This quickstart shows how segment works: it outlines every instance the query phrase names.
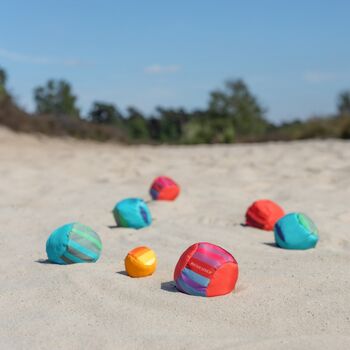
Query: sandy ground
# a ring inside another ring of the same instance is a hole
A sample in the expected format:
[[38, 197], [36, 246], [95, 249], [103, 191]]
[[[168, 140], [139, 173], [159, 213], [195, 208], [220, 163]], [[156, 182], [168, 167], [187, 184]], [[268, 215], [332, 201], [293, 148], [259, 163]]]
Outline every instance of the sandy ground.
[[[251, 145], [181, 147], [132, 147], [19, 135], [0, 128], [0, 349], [283, 349], [350, 349], [350, 144], [342, 141], [321, 141]], [[240, 275], [235, 293], [223, 297], [207, 298], [189, 296], [176, 291], [172, 279], [174, 267], [181, 253], [190, 245], [199, 241], [208, 241], [222, 246], [234, 255], [239, 263]], [[288, 211], [303, 211], [313, 218], [320, 230], [320, 241], [316, 249], [305, 251], [288, 251], [274, 247], [273, 233], [240, 226], [250, 202], [260, 198], [269, 198], [278, 202]], [[98, 263], [61, 266], [46, 263], [45, 243], [50, 232], [60, 225], [74, 221], [79, 221], [96, 229], [103, 242], [103, 253]], [[126, 197], [137, 196], [148, 199], [148, 189], [153, 178], [161, 174], [172, 176], [182, 187], [181, 197], [175, 202], [151, 202], [150, 207], [154, 220], [151, 227], [141, 230], [108, 228], [115, 223], [110, 211], [116, 202]], [[154, 276], [141, 279], [132, 279], [123, 274], [125, 254], [138, 245], [147, 245], [157, 252], [159, 264]]]

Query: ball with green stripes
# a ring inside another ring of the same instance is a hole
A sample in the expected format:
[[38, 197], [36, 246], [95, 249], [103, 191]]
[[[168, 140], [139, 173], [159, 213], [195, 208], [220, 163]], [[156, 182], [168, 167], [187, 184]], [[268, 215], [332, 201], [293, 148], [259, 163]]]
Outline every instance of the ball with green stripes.
[[71, 223], [60, 227], [53, 231], [49, 237], [46, 244], [46, 250], [49, 261], [55, 263], [64, 265], [67, 264], [92, 262], [96, 262], [100, 257], [102, 246], [101, 240], [98, 234], [90, 228], [80, 223]]

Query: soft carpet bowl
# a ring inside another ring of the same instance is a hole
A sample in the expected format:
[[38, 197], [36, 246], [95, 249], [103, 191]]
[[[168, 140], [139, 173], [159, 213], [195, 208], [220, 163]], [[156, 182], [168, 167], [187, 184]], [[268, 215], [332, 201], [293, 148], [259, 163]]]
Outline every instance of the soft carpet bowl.
[[46, 250], [49, 261], [55, 263], [64, 265], [67, 264], [79, 263], [96, 262], [99, 258], [101, 253], [102, 245], [99, 235], [90, 228], [80, 223], [71, 223], [60, 227], [53, 231], [49, 237], [46, 244]]
[[175, 268], [174, 274], [174, 278], [177, 288], [181, 291], [188, 294], [197, 296], [210, 297], [218, 296], [230, 293], [235, 287], [238, 277], [238, 264], [232, 255], [224, 249], [216, 245], [205, 242], [201, 242], [192, 245], [181, 256]]
[[121, 201], [116, 204], [113, 210], [113, 214], [116, 222], [119, 227], [126, 227], [130, 228], [139, 229], [151, 225], [152, 219], [150, 211], [147, 204], [142, 199], [138, 198], [128, 198]]
[[246, 213], [246, 225], [265, 230], [272, 231], [276, 222], [285, 215], [284, 210], [276, 203], [270, 200], [262, 199], [264, 200], [258, 200], [253, 203], [248, 209]]
[[180, 192], [180, 188], [179, 186], [175, 181], [168, 177], [164, 176], [160, 176], [155, 179], [152, 184], [150, 190], [150, 195], [152, 196], [153, 200], [166, 200], [170, 201], [175, 200], [178, 196]]
[[157, 261], [156, 255], [154, 251], [148, 247], [142, 246], [143, 247], [138, 247], [130, 251], [127, 255], [125, 259], [125, 267], [127, 274], [131, 277], [145, 277], [153, 274], [156, 269]]
[[318, 241], [318, 230], [314, 223], [307, 215], [300, 213], [291, 213], [286, 215], [277, 222], [274, 229], [274, 233], [276, 245], [282, 248], [287, 249], [303, 250], [313, 248], [315, 247]]

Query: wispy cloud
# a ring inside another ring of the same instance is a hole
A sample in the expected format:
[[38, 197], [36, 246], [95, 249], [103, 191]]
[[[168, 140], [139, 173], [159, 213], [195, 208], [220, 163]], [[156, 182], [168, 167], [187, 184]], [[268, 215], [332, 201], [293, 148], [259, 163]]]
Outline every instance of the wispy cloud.
[[57, 59], [48, 57], [40, 56], [33, 56], [7, 50], [3, 48], [0, 48], [0, 57], [15, 62], [31, 64], [44, 65], [55, 65], [74, 66], [78, 66], [85, 65], [86, 63], [76, 59]]
[[336, 80], [339, 77], [334, 73], [317, 71], [309, 71], [305, 73], [303, 77], [306, 82], [315, 84], [320, 83], [332, 81]]
[[145, 72], [149, 74], [158, 74], [175, 73], [177, 72], [182, 68], [178, 65], [169, 65], [165, 66], [163, 65], [155, 64], [145, 68]]

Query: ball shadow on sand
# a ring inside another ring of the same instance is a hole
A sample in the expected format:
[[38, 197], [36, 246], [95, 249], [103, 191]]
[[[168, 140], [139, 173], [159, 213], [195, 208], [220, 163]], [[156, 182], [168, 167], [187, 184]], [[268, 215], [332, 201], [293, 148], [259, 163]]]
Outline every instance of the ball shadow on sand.
[[179, 292], [177, 288], [176, 287], [175, 283], [172, 279], [172, 281], [162, 282], [161, 285], [161, 289], [168, 292], [177, 293]]
[[53, 264], [52, 262], [47, 259], [38, 259], [34, 261], [34, 262], [42, 264]]
[[124, 270], [120, 270], [122, 271], [117, 271], [116, 273], [124, 276], [128, 276], [127, 272]]
[[279, 248], [277, 249], [281, 248], [277, 246], [276, 243], [272, 242], [263, 242], [262, 244], [266, 245], [267, 246], [268, 246], [275, 248]]
[[[105, 225], [110, 229], [127, 229], [134, 230], [134, 228], [132, 227], [126, 227], [115, 225]], [[157, 220], [156, 218], [152, 218], [152, 222], [158, 221]]]

